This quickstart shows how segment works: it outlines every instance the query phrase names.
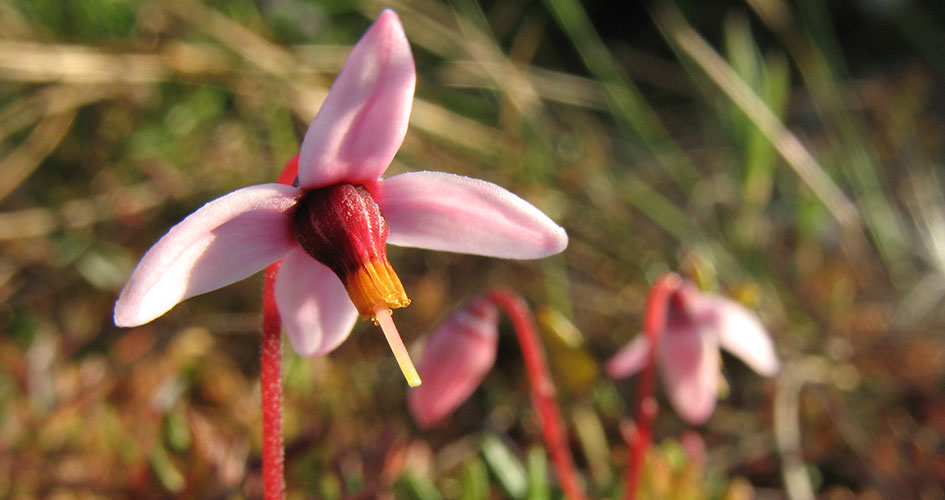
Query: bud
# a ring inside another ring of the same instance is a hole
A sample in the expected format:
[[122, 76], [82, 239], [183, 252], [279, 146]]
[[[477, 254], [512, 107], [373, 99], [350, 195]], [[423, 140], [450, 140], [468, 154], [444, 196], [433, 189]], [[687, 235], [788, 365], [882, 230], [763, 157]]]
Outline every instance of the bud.
[[425, 428], [433, 426], [451, 413], [470, 396], [480, 384], [494, 364], [496, 355], [498, 339], [498, 310], [492, 302], [484, 298], [477, 298], [467, 303], [455, 312], [431, 334], [422, 353], [418, 366], [420, 375], [426, 382], [408, 394], [408, 403], [410, 411], [418, 425]]

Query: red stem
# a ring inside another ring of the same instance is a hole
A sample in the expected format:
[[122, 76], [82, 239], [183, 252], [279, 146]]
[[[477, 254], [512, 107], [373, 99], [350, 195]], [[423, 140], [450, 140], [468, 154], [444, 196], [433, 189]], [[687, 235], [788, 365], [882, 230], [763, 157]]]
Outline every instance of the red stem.
[[579, 488], [572, 458], [567, 442], [559, 410], [555, 398], [555, 388], [547, 368], [543, 351], [539, 342], [531, 313], [524, 301], [513, 293], [503, 290], [494, 290], [488, 294], [488, 298], [494, 303], [503, 308], [510, 317], [519, 342], [529, 379], [532, 405], [539, 417], [543, 436], [564, 495], [571, 500], [582, 500], [586, 498]]
[[284, 477], [284, 463], [282, 432], [281, 340], [281, 319], [275, 302], [274, 285], [281, 264], [281, 260], [267, 267], [265, 274], [263, 300], [263, 330], [261, 352], [261, 379], [263, 431], [263, 454], [262, 458], [264, 493], [264, 500], [283, 500], [285, 488]]
[[[263, 294], [263, 327], [261, 343], [261, 381], [263, 449], [262, 456], [264, 500], [283, 500], [285, 492], [284, 469], [284, 451], [282, 431], [282, 397], [281, 374], [282, 369], [281, 320], [275, 298], [274, 284], [281, 264], [281, 260], [268, 267], [265, 272]], [[285, 165], [278, 182], [282, 184], [291, 185], [296, 177], [298, 170], [298, 154]]]
[[625, 500], [635, 500], [646, 452], [650, 445], [652, 430], [652, 425], [658, 410], [657, 403], [653, 395], [655, 372], [656, 351], [662, 333], [665, 329], [668, 309], [669, 299], [680, 285], [681, 281], [678, 275], [671, 273], [661, 276], [653, 286], [648, 296], [644, 317], [643, 334], [647, 336], [650, 342], [647, 362], [642, 371], [638, 382], [634, 432], [628, 442], [630, 456], [627, 470]]

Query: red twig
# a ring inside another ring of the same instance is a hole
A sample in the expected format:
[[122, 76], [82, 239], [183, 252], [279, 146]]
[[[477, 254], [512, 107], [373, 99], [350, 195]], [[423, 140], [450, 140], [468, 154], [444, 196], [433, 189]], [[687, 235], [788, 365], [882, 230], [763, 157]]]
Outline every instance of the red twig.
[[494, 290], [488, 294], [488, 298], [506, 311], [511, 320], [519, 342], [529, 379], [533, 407], [539, 416], [542, 433], [564, 495], [570, 500], [582, 500], [586, 498], [579, 488], [572, 458], [566, 439], [562, 421], [555, 398], [555, 389], [547, 368], [543, 351], [539, 342], [530, 310], [521, 298], [513, 293], [503, 290]]
[[[261, 343], [261, 382], [263, 441], [263, 452], [262, 456], [264, 500], [283, 500], [285, 491], [284, 470], [284, 451], [282, 431], [282, 396], [281, 375], [282, 369], [281, 320], [275, 299], [275, 281], [281, 264], [281, 260], [267, 267], [265, 272], [263, 294], [263, 327]], [[282, 184], [291, 185], [296, 177], [298, 170], [298, 154], [285, 165], [278, 182]]]
[[626, 479], [625, 500], [635, 500], [646, 452], [649, 447], [652, 433], [652, 424], [659, 408], [653, 395], [656, 353], [661, 334], [665, 330], [669, 298], [681, 283], [678, 275], [671, 273], [662, 276], [653, 286], [648, 296], [644, 317], [643, 334], [647, 336], [650, 342], [646, 363], [641, 373], [638, 383], [634, 431], [628, 440], [629, 458]]

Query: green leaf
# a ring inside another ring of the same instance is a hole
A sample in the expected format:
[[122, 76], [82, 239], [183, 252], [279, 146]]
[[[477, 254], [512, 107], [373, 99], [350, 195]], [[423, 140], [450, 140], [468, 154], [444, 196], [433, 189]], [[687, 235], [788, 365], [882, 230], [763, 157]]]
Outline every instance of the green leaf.
[[462, 472], [461, 479], [461, 500], [488, 500], [490, 489], [488, 471], [484, 462], [477, 457], [467, 462]]
[[395, 495], [398, 499], [409, 500], [442, 500], [442, 496], [430, 479], [423, 475], [419, 474], [414, 471], [408, 470], [399, 478], [395, 487]]
[[528, 483], [525, 470], [522, 464], [497, 436], [490, 434], [484, 437], [481, 446], [483, 456], [492, 473], [500, 484], [510, 497], [518, 499], [525, 497], [528, 491]]
[[529, 450], [527, 457], [528, 487], [528, 500], [549, 500], [551, 496], [548, 473], [548, 458], [544, 451], [541, 447], [534, 447]]

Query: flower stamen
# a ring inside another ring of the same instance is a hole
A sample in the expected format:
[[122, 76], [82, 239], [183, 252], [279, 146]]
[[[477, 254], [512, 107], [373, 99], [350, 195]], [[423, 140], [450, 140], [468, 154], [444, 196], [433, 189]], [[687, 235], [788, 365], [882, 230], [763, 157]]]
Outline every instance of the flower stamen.
[[343, 183], [308, 192], [300, 201], [293, 219], [293, 227], [297, 240], [302, 248], [313, 257], [333, 270], [345, 286], [350, 298], [362, 317], [371, 318], [376, 307], [397, 308], [406, 307], [410, 302], [397, 275], [387, 260], [385, 243], [388, 235], [388, 227], [378, 205], [365, 187]]
[[399, 279], [387, 259], [385, 243], [388, 235], [387, 223], [369, 191], [363, 186], [341, 183], [309, 192], [300, 200], [293, 219], [293, 227], [297, 241], [307, 253], [334, 271], [344, 285], [352, 302], [362, 317], [369, 318], [380, 326], [410, 387], [420, 386], [421, 381], [392, 319], [390, 309], [406, 307], [410, 302]]
[[400, 280], [385, 257], [384, 259], [369, 260], [362, 263], [360, 267], [348, 274], [344, 282], [350, 298], [363, 316], [368, 316], [376, 307], [399, 308], [406, 307], [410, 302], [406, 295]]

